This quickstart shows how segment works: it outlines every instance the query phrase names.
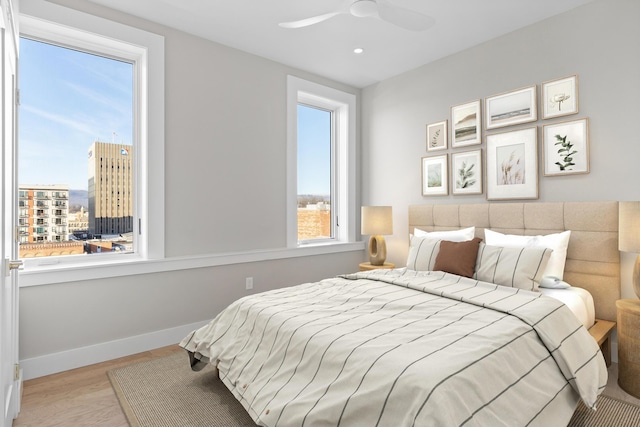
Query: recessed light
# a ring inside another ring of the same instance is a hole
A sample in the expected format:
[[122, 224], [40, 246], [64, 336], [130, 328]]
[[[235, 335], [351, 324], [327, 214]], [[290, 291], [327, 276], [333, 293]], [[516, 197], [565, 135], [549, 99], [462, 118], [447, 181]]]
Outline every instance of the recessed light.
[[352, 51], [356, 54], [360, 54], [364, 53], [364, 49], [359, 47], [357, 48], [356, 48]]

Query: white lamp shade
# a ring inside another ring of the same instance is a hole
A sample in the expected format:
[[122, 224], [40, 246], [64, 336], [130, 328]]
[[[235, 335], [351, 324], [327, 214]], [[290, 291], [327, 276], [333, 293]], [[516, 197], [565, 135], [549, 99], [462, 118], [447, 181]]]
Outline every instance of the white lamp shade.
[[361, 234], [366, 235], [388, 235], [393, 234], [392, 206], [362, 206], [361, 211]]
[[625, 252], [633, 252], [640, 253], [640, 202], [619, 202], [619, 250]]

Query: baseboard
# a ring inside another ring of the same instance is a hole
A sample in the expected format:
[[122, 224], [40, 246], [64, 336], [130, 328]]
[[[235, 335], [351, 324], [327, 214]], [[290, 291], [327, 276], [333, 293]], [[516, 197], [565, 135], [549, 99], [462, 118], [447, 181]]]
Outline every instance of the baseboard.
[[23, 380], [27, 380], [61, 372], [134, 354], [177, 343], [183, 339], [190, 332], [206, 324], [206, 322], [196, 323], [125, 338], [93, 345], [21, 360], [20, 365], [24, 375]]

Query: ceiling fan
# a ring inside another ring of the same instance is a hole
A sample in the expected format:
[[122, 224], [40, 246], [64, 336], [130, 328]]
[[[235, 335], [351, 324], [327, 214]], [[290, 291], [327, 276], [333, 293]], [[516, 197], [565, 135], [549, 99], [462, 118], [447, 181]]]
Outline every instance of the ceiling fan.
[[341, 14], [349, 14], [356, 17], [370, 17], [377, 18], [408, 30], [415, 31], [422, 31], [431, 27], [436, 22], [433, 18], [418, 12], [402, 7], [394, 5], [386, 0], [344, 0], [337, 10], [323, 14], [295, 21], [279, 23], [280, 27], [292, 29], [301, 28], [319, 23]]

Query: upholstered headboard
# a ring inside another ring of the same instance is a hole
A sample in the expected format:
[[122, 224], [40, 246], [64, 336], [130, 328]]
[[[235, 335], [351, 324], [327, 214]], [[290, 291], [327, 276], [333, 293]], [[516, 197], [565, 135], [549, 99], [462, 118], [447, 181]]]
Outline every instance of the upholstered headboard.
[[565, 268], [564, 280], [571, 284], [588, 290], [594, 298], [596, 318], [605, 320], [616, 321], [616, 310], [615, 301], [620, 299], [620, 262], [618, 246], [618, 202], [568, 202], [546, 203], [533, 202], [527, 203], [440, 204], [436, 205], [409, 205], [409, 232], [413, 233], [415, 227], [426, 231], [449, 230], [476, 226], [476, 237], [484, 238], [484, 229], [488, 228], [507, 234], [536, 235], [571, 230], [571, 234]]

